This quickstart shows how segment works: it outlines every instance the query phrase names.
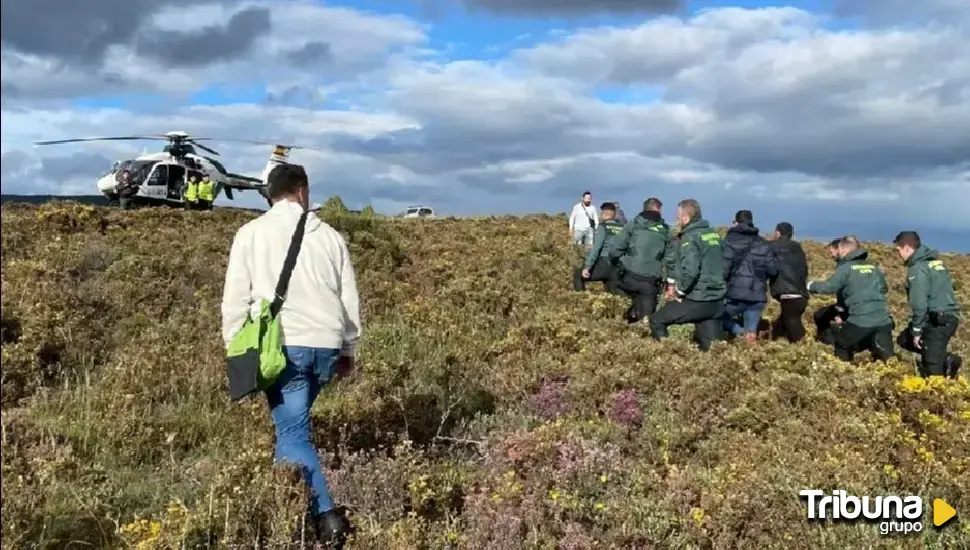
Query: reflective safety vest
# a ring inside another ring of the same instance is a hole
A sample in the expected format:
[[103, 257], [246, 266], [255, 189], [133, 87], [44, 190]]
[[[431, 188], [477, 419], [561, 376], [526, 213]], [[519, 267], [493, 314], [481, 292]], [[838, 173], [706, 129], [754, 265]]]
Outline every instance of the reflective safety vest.
[[213, 192], [214, 188], [213, 184], [210, 180], [206, 179], [199, 183], [198, 188], [198, 199], [208, 201], [210, 202], [214, 200]]
[[198, 182], [190, 181], [187, 186], [184, 196], [184, 200], [188, 202], [196, 202], [198, 198], [199, 192], [199, 186]]

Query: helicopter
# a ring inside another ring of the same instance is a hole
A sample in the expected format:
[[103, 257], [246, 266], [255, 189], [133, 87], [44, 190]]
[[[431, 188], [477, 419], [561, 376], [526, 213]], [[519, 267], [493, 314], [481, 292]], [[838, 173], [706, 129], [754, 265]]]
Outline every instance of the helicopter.
[[[290, 150], [295, 149], [322, 150], [310, 147], [276, 144], [271, 142], [203, 137], [194, 137], [183, 131], [171, 131], [164, 134], [153, 134], [134, 136], [94, 137], [35, 142], [35, 145], [51, 145], [81, 142], [108, 141], [165, 140], [169, 143], [158, 153], [145, 153], [133, 159], [116, 160], [110, 169], [100, 177], [96, 183], [97, 189], [106, 199], [108, 205], [118, 205], [119, 199], [116, 188], [123, 172], [127, 171], [131, 180], [137, 187], [135, 202], [151, 205], [179, 206], [184, 204], [183, 191], [190, 177], [195, 177], [199, 181], [207, 178], [213, 183], [215, 199], [224, 191], [227, 199], [234, 200], [233, 190], [256, 190], [268, 203], [267, 179], [271, 171], [276, 165], [287, 162]], [[220, 154], [199, 141], [222, 141], [274, 146], [260, 177], [247, 176], [228, 172], [223, 164], [210, 156], [199, 154], [196, 148], [215, 156]]]

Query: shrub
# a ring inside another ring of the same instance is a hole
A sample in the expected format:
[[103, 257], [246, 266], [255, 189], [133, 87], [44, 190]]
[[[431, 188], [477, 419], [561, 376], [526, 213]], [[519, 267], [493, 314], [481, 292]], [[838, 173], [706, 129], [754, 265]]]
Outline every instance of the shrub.
[[[581, 295], [570, 290], [571, 273], [579, 259], [559, 216], [406, 222], [349, 213], [335, 196], [319, 215], [346, 237], [359, 279], [365, 325], [357, 375], [325, 388], [313, 412], [314, 429], [337, 501], [347, 505], [358, 528], [353, 548], [447, 548], [886, 547], [961, 547], [970, 536], [967, 521], [888, 540], [873, 526], [809, 524], [796, 493], [804, 488], [843, 489], [859, 494], [911, 493], [945, 499], [959, 510], [970, 509], [970, 387], [965, 376], [956, 381], [917, 378], [911, 356], [901, 351], [887, 364], [873, 364], [866, 353], [845, 365], [820, 343], [717, 344], [711, 354], [697, 352], [686, 328], [659, 344], [622, 320], [626, 300], [605, 294], [597, 284]], [[272, 427], [264, 400], [227, 401], [218, 303], [232, 234], [255, 214], [224, 210], [202, 213], [159, 209], [124, 212], [64, 203], [2, 206], [2, 547], [62, 547], [72, 543], [95, 547], [284, 547], [303, 527], [306, 493], [294, 470], [272, 466]], [[970, 256], [947, 255], [963, 308], [970, 304]], [[874, 246], [872, 257], [886, 268], [892, 285], [904, 283], [904, 270], [888, 247]], [[814, 278], [832, 269], [821, 244], [805, 243]], [[895, 292], [889, 303], [900, 326], [906, 317], [905, 295]], [[962, 328], [952, 346], [970, 357], [970, 342]], [[827, 299], [813, 296], [805, 322]], [[777, 315], [777, 304], [770, 303], [766, 317]]]

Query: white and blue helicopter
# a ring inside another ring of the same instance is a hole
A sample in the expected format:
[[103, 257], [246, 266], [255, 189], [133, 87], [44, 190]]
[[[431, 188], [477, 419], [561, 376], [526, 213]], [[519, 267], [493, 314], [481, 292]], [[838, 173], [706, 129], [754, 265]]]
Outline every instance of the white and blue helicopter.
[[[181, 131], [174, 131], [164, 134], [153, 134], [138, 136], [94, 137], [35, 142], [36, 145], [50, 145], [81, 142], [107, 141], [162, 140], [169, 141], [161, 153], [145, 153], [133, 159], [115, 161], [110, 170], [97, 181], [96, 186], [109, 205], [118, 204], [117, 186], [124, 171], [128, 171], [131, 181], [139, 188], [134, 198], [136, 203], [177, 206], [183, 204], [183, 191], [189, 178], [194, 176], [198, 181], [207, 178], [214, 184], [215, 198], [224, 190], [226, 198], [233, 200], [232, 190], [255, 190], [268, 201], [266, 186], [269, 172], [278, 164], [287, 162], [290, 149], [322, 150], [310, 147], [276, 144], [270, 142], [234, 139], [195, 137]], [[274, 146], [263, 172], [258, 178], [228, 172], [223, 164], [211, 157], [197, 153], [196, 148], [215, 156], [220, 154], [198, 141], [222, 141]]]

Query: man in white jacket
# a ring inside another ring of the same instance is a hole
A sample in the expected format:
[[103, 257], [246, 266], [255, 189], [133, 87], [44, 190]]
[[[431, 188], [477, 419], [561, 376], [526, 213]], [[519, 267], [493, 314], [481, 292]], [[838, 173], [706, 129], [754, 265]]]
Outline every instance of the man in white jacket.
[[599, 214], [596, 208], [592, 203], [592, 196], [590, 191], [585, 191], [582, 196], [581, 201], [573, 207], [569, 220], [569, 228], [575, 245], [592, 245], [594, 230], [598, 224]]
[[[311, 213], [307, 218], [301, 247], [279, 315], [282, 341], [287, 364], [279, 379], [266, 393], [276, 432], [276, 461], [296, 463], [302, 468], [312, 494], [310, 510], [319, 541], [341, 544], [351, 528], [342, 511], [335, 508], [320, 460], [310, 438], [310, 410], [321, 388], [337, 374], [352, 370], [356, 346], [361, 334], [359, 300], [354, 272], [345, 240], [337, 231]], [[268, 178], [268, 192], [272, 206], [269, 211], [239, 229], [232, 244], [225, 281], [222, 305], [222, 334], [227, 346], [251, 312], [257, 315], [260, 299], [272, 301], [289, 244], [301, 216], [309, 206], [309, 183], [302, 165], [283, 164], [274, 168]]]

